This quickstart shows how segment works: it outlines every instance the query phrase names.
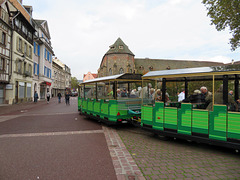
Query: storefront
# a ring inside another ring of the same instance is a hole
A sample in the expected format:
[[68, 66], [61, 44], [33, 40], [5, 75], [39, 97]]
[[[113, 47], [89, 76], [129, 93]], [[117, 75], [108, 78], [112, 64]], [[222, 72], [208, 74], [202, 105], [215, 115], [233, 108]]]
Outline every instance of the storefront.
[[40, 85], [40, 98], [42, 99], [46, 99], [46, 94], [48, 91], [51, 92], [51, 88], [50, 90], [51, 86], [51, 83], [49, 82], [42, 82]]
[[28, 82], [19, 82], [17, 83], [16, 81], [16, 91], [15, 89], [16, 97], [16, 102], [31, 101], [32, 99], [32, 92], [31, 94], [32, 88], [32, 84]]

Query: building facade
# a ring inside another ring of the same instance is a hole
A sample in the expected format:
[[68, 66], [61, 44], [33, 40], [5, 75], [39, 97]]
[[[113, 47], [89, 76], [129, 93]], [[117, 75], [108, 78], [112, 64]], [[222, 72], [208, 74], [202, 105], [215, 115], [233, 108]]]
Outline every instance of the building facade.
[[118, 74], [127, 73], [133, 73], [144, 74], [150, 71], [159, 70], [179, 69], [184, 68], [200, 67], [222, 65], [223, 63], [212, 62], [202, 61], [177, 60], [165, 59], [159, 59], [139, 58], [135, 58], [133, 53], [130, 50], [126, 44], [119, 38], [118, 38], [114, 44], [110, 46], [110, 48], [107, 52], [103, 57], [100, 66], [98, 70], [98, 76], [100, 77]]
[[108, 76], [110, 75], [126, 73], [131, 73], [135, 72], [134, 54], [130, 51], [127, 45], [119, 38], [118, 38], [114, 44], [110, 46], [110, 48], [107, 52], [102, 59], [100, 66], [100, 67], [98, 70], [98, 77]]
[[53, 83], [52, 88], [53, 86], [52, 92], [53, 96], [57, 96], [58, 92], [62, 93], [63, 96], [65, 94], [66, 89], [70, 90], [71, 88], [71, 70], [67, 65], [63, 63], [56, 57], [54, 58], [53, 59]]
[[56, 58], [54, 58], [53, 61], [52, 65], [53, 73], [52, 77], [53, 79], [52, 90], [53, 96], [58, 96], [56, 95], [60, 92], [63, 95], [65, 91], [65, 72], [63, 68], [64, 65]]
[[12, 29], [10, 23], [10, 9], [12, 10], [14, 7], [7, 1], [0, 1], [0, 104], [6, 104], [8, 103], [8, 99], [6, 99], [6, 89], [11, 88], [10, 82], [11, 72], [11, 38]]
[[25, 17], [18, 11], [11, 12], [15, 14], [12, 18], [12, 73], [10, 82], [11, 88], [7, 89], [6, 94], [6, 98], [10, 104], [21, 102], [32, 101], [32, 85], [33, 53], [33, 34], [35, 31], [33, 27]]
[[48, 25], [46, 20], [35, 20], [34, 18], [33, 23], [36, 31], [34, 35], [34, 41], [33, 58], [34, 64], [33, 71], [33, 92], [36, 91], [38, 92], [40, 98], [42, 99], [46, 99], [46, 95], [49, 90], [50, 94], [52, 90], [52, 57], [54, 53], [51, 44], [51, 39], [49, 30]]
[[65, 75], [65, 86], [67, 89], [71, 89], [71, 70], [65, 63], [64, 67]]
[[86, 80], [94, 79], [98, 77], [99, 76], [95, 73], [88, 72], [88, 73], [83, 75], [83, 82], [88, 81]]

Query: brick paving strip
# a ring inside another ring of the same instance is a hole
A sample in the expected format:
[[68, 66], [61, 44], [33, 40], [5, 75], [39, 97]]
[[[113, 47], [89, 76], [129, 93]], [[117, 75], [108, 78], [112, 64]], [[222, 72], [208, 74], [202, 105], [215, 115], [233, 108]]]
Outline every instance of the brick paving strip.
[[78, 114], [79, 113], [75, 113], [69, 112], [71, 113], [52, 113], [38, 114], [27, 114], [13, 115], [0, 115], [0, 123], [5, 121], [13, 119], [18, 117], [25, 116], [47, 116], [45, 115], [49, 116], [54, 115], [52, 116], [57, 115], [61, 115], [72, 114], [70, 115], [74, 114]]
[[43, 136], [50, 136], [65, 135], [69, 135], [86, 134], [99, 133], [103, 133], [103, 130], [89, 130], [87, 131], [76, 131], [60, 132], [55, 132], [39, 133], [33, 133], [17, 134], [8, 134], [0, 135], [0, 138], [8, 138], [13, 137], [11, 138], [18, 137], [26, 137]]
[[145, 179], [142, 173], [136, 164], [134, 160], [128, 151], [125, 146], [115, 129], [110, 128], [103, 126], [103, 129], [104, 133], [108, 146], [113, 163], [114, 167], [117, 177], [118, 180], [145, 180]]

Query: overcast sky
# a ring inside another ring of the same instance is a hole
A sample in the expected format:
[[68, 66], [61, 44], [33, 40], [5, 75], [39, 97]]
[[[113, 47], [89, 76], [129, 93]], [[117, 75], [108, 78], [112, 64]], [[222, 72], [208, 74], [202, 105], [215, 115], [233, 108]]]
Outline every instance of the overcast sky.
[[110, 46], [120, 37], [134, 54], [136, 58], [168, 59], [185, 60], [197, 60], [214, 61], [228, 63], [233, 59], [239, 62], [239, 48], [234, 53], [230, 49], [229, 39], [231, 36], [228, 31], [218, 32], [214, 26], [210, 25], [210, 19], [207, 15], [206, 9], [200, 0], [88, 0], [23, 0], [23, 4], [33, 6], [33, 18], [47, 20], [50, 32], [53, 49], [56, 57], [71, 68], [72, 76], [82, 80], [84, 73], [91, 72], [96, 73], [99, 67], [104, 54], [108, 51]]

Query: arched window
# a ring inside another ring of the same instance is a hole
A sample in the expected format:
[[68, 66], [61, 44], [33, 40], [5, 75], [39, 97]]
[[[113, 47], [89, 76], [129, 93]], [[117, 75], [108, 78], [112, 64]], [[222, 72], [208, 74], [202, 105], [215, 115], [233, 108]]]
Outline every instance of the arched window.
[[151, 65], [149, 68], [149, 71], [152, 71], [153, 69], [153, 67]]
[[112, 69], [110, 67], [109, 71], [109, 75], [112, 75]]
[[124, 73], [124, 72], [123, 68], [120, 68], [119, 72], [120, 74]]

